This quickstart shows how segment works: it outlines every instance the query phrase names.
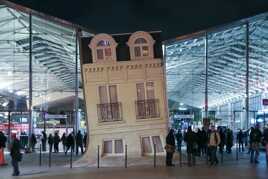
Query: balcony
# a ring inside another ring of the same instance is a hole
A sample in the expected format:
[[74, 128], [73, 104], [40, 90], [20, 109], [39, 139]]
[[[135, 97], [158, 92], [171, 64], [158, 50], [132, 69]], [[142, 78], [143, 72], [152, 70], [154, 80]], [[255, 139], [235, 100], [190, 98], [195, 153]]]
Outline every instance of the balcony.
[[105, 122], [121, 121], [122, 119], [122, 106], [120, 102], [116, 102], [118, 103], [111, 103], [97, 104], [98, 119], [100, 123]]
[[157, 99], [150, 99], [146, 100], [139, 100], [135, 101], [136, 111], [136, 119], [143, 119], [154, 118], [158, 118], [160, 117], [159, 106], [159, 100]]

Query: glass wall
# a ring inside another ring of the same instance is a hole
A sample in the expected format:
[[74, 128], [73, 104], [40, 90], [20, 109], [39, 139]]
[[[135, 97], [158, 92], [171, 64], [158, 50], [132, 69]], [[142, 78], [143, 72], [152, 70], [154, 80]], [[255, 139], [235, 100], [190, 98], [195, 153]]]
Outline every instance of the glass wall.
[[[267, 65], [268, 53], [267, 49], [268, 45], [268, 22], [267, 13], [258, 16], [238, 21], [228, 25], [211, 29], [172, 40], [165, 43], [165, 55], [168, 98], [173, 103], [183, 103], [192, 107], [201, 109], [203, 112], [203, 117], [207, 117], [214, 120], [215, 124], [222, 125], [235, 129], [246, 129], [256, 124], [265, 125], [268, 119], [268, 111], [267, 107], [268, 103], [268, 67]], [[199, 39], [205, 39], [202, 44]], [[189, 76], [180, 74], [186, 74], [189, 72]], [[208, 104], [208, 109], [205, 108]]]
[[5, 5], [0, 5], [0, 22], [1, 26], [0, 35], [0, 123], [0, 130], [4, 130], [6, 135], [13, 132], [19, 135], [23, 134], [27, 135], [29, 132], [29, 124], [32, 124], [35, 133], [40, 134], [42, 130], [47, 130], [47, 133], [53, 133], [58, 130], [61, 133], [80, 129], [85, 130], [85, 111], [83, 96], [83, 90], [81, 76], [79, 49], [76, 31], [77, 30], [74, 26], [58, 22], [50, 21], [36, 13], [30, 15]]

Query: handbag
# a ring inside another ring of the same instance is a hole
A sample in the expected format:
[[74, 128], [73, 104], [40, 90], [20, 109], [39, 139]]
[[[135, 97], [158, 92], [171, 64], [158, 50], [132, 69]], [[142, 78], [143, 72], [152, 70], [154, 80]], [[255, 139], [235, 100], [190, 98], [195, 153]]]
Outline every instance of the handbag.
[[175, 146], [169, 145], [171, 144], [166, 144], [165, 148], [166, 152], [170, 153], [174, 153], [175, 151]]

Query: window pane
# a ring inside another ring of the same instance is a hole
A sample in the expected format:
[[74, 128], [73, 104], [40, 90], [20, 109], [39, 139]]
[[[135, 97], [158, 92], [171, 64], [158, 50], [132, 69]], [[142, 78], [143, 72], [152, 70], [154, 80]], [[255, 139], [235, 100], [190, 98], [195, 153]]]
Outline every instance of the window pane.
[[145, 100], [145, 94], [144, 83], [138, 83], [136, 84], [137, 94], [137, 100]]
[[116, 85], [112, 85], [110, 86], [109, 87], [110, 102], [112, 103], [117, 103], [118, 102], [117, 97], [117, 90]]
[[106, 86], [99, 86], [99, 94], [100, 102], [101, 104], [108, 103], [108, 97], [107, 93]]
[[153, 136], [152, 139], [154, 145], [155, 143], [156, 147], [156, 151], [157, 153], [165, 151], [163, 149], [162, 143], [160, 137], [161, 136]]
[[104, 58], [103, 49], [97, 49], [97, 59], [102, 60]]
[[136, 39], [134, 43], [137, 44], [144, 44], [148, 42], [143, 38], [139, 38], [137, 39]]
[[154, 88], [154, 82], [147, 82], [146, 85], [147, 95], [147, 99], [155, 99]]
[[149, 56], [149, 50], [148, 46], [142, 46], [142, 56]]
[[135, 56], [138, 57], [142, 56], [141, 55], [141, 52], [140, 47], [134, 47]]
[[105, 55], [106, 57], [110, 57], [111, 55], [111, 48], [105, 48]]
[[115, 153], [123, 153], [123, 143], [122, 139], [118, 140], [115, 140]]
[[151, 142], [150, 141], [150, 137], [142, 137], [142, 152], [145, 153], [152, 153]]
[[112, 141], [104, 141], [104, 153], [107, 154], [112, 153]]
[[102, 46], [100, 47], [106, 46], [110, 46], [110, 42], [106, 40], [102, 40], [98, 42], [97, 46]]

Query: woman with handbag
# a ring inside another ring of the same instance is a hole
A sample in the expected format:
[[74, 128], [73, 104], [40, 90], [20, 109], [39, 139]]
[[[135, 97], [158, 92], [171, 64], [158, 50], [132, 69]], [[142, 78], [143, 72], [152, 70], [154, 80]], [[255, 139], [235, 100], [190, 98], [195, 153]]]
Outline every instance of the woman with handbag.
[[22, 159], [22, 154], [20, 152], [20, 141], [16, 138], [16, 134], [12, 134], [12, 142], [10, 148], [10, 153], [12, 161], [13, 170], [13, 174], [11, 175], [15, 176], [19, 176], [20, 173], [19, 168], [19, 163]]
[[166, 152], [166, 166], [174, 166], [176, 165], [172, 164], [173, 155], [175, 151], [175, 143], [174, 130], [172, 129], [171, 128], [166, 138], [166, 144], [165, 148]]

